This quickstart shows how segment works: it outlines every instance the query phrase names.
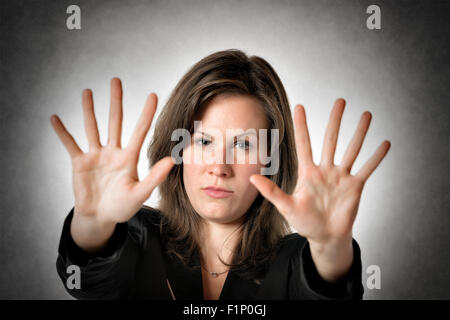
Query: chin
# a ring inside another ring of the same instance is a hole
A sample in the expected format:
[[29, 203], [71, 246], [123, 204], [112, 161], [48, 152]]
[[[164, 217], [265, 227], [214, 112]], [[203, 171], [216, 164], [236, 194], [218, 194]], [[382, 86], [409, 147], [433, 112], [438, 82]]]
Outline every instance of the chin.
[[203, 210], [199, 211], [199, 215], [204, 219], [215, 222], [220, 223], [226, 223], [234, 221], [234, 220], [238, 218], [234, 215], [230, 215], [231, 210], [228, 208], [221, 207], [217, 206], [209, 206], [207, 205], [202, 207]]
[[210, 220], [227, 220], [231, 217], [229, 217], [229, 212], [224, 211], [220, 210], [207, 210], [209, 211], [204, 211], [200, 214], [202, 218]]

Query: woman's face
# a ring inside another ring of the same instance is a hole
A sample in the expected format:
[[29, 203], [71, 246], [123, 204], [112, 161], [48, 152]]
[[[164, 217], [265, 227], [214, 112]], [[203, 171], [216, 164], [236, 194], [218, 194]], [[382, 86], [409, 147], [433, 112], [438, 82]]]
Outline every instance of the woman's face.
[[[258, 191], [249, 181], [250, 175], [259, 174], [262, 166], [259, 156], [259, 129], [268, 129], [268, 123], [262, 107], [255, 98], [241, 95], [218, 95], [200, 111], [197, 120], [201, 122], [201, 126], [191, 135], [191, 143], [183, 152], [183, 176], [185, 189], [193, 207], [200, 216], [209, 221], [219, 223], [236, 223], [242, 218], [258, 195]], [[257, 133], [254, 139], [244, 136], [238, 136], [239, 132], [227, 135], [227, 129], [242, 129], [245, 133], [249, 128]], [[204, 189], [211, 186], [215, 186], [232, 192], [223, 194]], [[202, 153], [202, 157], [198, 161], [198, 154]], [[239, 156], [246, 161], [238, 161]], [[248, 144], [257, 140], [257, 144]], [[228, 151], [229, 155], [228, 162], [226, 156]], [[251, 158], [256, 155], [257, 161]], [[264, 146], [262, 152], [267, 152]]]

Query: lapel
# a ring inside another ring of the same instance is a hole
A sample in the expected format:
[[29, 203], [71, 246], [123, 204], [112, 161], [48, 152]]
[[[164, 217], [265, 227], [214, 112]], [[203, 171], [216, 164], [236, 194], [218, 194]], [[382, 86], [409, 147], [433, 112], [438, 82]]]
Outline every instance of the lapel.
[[220, 295], [219, 300], [240, 300], [242, 299], [249, 300], [253, 300], [260, 287], [255, 280], [245, 280], [240, 277], [236, 272], [229, 271]]
[[165, 265], [167, 273], [168, 281], [172, 290], [176, 300], [202, 300], [203, 298], [202, 276], [201, 275], [200, 262], [198, 254], [194, 254], [194, 269], [192, 270], [188, 269], [179, 258], [171, 254], [165, 254]]
[[[184, 266], [178, 257], [171, 255], [166, 255], [166, 260], [165, 262], [168, 280], [171, 289], [176, 300], [203, 300], [203, 294], [202, 275], [199, 255], [195, 252], [193, 259], [194, 270], [190, 270]], [[245, 280], [240, 277], [233, 271], [229, 271], [225, 280], [219, 299], [220, 300], [253, 299], [261, 286], [254, 281], [250, 280]]]

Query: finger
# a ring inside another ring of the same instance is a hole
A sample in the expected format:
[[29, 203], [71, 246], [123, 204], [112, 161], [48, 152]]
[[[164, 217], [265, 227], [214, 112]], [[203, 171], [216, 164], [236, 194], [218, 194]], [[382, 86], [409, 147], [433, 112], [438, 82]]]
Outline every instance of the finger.
[[81, 150], [72, 136], [66, 129], [61, 121], [57, 115], [53, 115], [50, 117], [50, 121], [54, 130], [62, 143], [63, 143], [68, 152], [71, 157], [72, 158], [73, 158], [84, 153]]
[[365, 164], [355, 176], [359, 178], [363, 181], [366, 181], [372, 173], [378, 166], [385, 156], [390, 148], [391, 145], [389, 141], [384, 141], [377, 150], [374, 154]]
[[275, 204], [274, 205], [282, 215], [286, 215], [289, 211], [291, 201], [291, 197], [287, 194], [281, 189], [272, 181], [266, 177], [258, 174], [250, 176], [250, 182], [257, 188], [260, 193], [272, 203]]
[[351, 172], [352, 167], [360, 151], [371, 121], [372, 116], [370, 112], [367, 111], [363, 113], [361, 118], [356, 131], [345, 153], [342, 162], [340, 166], [348, 172]]
[[322, 155], [320, 165], [326, 165], [330, 166], [334, 165], [334, 159], [337, 142], [340, 127], [342, 116], [345, 106], [345, 100], [341, 98], [336, 100], [334, 107], [330, 115], [329, 121], [326, 132], [322, 151]]
[[156, 94], [152, 93], [148, 96], [144, 108], [128, 144], [127, 148], [134, 152], [139, 153], [146, 136], [151, 125], [153, 117], [156, 111], [157, 99]]
[[302, 105], [297, 105], [295, 109], [295, 138], [297, 155], [299, 164], [305, 166], [314, 165], [308, 129], [307, 127], [306, 116], [304, 108]]
[[121, 141], [122, 121], [123, 117], [122, 96], [122, 86], [121, 82], [119, 78], [114, 78], [111, 80], [110, 109], [109, 121], [108, 136], [108, 144], [117, 147], [121, 147]]
[[154, 164], [146, 178], [137, 184], [136, 190], [138, 197], [144, 201], [149, 198], [154, 189], [161, 183], [165, 180], [176, 162], [169, 156], [163, 158]]
[[99, 138], [99, 134], [96, 120], [94, 112], [94, 107], [93, 103], [92, 90], [88, 89], [83, 90], [82, 99], [83, 110], [84, 120], [85, 129], [88, 140], [89, 150], [98, 149], [101, 147]]

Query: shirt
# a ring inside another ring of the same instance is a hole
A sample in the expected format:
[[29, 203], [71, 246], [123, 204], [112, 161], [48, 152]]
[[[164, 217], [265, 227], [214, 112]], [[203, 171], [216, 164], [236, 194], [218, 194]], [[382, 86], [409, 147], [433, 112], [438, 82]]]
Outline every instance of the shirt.
[[[185, 267], [183, 263], [175, 256], [167, 253], [161, 240], [158, 224], [161, 214], [158, 209], [143, 206], [129, 221], [117, 224], [113, 234], [103, 249], [93, 254], [84, 251], [76, 245], [71, 236], [70, 226], [74, 212], [74, 207], [65, 219], [62, 230], [56, 263], [56, 268], [67, 292], [76, 299], [106, 299], [203, 300], [202, 276], [200, 268], [194, 271]], [[307, 239], [296, 233], [292, 233], [282, 238], [278, 251], [263, 278], [248, 280], [241, 277], [231, 269], [228, 273], [218, 300], [264, 300], [317, 299], [362, 299], [364, 291], [361, 278], [362, 267], [359, 247], [355, 239], [352, 239], [354, 258], [349, 272], [336, 283], [330, 283], [321, 278], [316, 269], [312, 259]], [[69, 289], [67, 283], [73, 279], [73, 267], [69, 268], [72, 264], [78, 266], [80, 273], [80, 288]], [[194, 257], [195, 265], [200, 266], [200, 260], [198, 254]]]

